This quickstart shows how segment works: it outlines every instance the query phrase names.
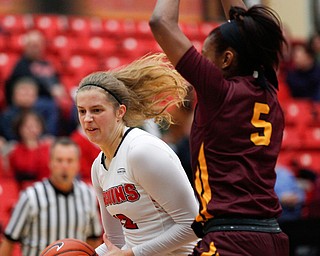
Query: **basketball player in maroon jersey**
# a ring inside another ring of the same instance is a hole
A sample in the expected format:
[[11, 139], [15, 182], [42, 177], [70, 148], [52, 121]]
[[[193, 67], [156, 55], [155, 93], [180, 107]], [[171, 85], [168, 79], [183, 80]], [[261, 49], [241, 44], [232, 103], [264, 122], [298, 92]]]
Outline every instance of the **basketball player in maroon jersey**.
[[229, 21], [214, 29], [205, 40], [201, 55], [178, 26], [179, 8], [179, 0], [158, 0], [149, 23], [155, 38], [179, 73], [194, 86], [197, 96], [197, 103], [190, 137], [192, 166], [194, 178], [194, 185], [200, 204], [199, 212], [193, 224], [194, 232], [202, 238], [193, 251], [193, 256], [208, 255], [248, 255], [255, 256], [274, 255], [281, 256], [288, 255], [288, 236], [281, 231], [276, 219], [281, 213], [281, 207], [274, 190], [276, 177], [275, 166], [280, 149], [284, 126], [284, 117], [277, 98], [278, 83], [275, 71], [280, 60], [285, 39], [282, 33], [280, 21], [270, 8], [257, 5], [247, 9], [241, 0], [221, 0], [224, 10]]

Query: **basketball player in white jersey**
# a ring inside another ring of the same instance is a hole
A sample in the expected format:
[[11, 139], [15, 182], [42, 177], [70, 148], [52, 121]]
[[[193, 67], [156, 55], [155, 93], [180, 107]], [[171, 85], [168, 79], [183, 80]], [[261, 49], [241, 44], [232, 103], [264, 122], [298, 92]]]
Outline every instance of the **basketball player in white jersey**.
[[198, 205], [194, 195], [192, 187], [182, 166], [179, 159], [169, 146], [157, 137], [137, 128], [142, 125], [145, 120], [152, 118], [159, 122], [170, 124], [172, 120], [166, 110], [169, 105], [181, 103], [186, 95], [187, 87], [183, 80], [164, 59], [164, 55], [159, 54], [142, 58], [121, 69], [90, 74], [81, 81], [76, 96], [76, 102], [80, 123], [90, 141], [99, 146], [102, 151], [93, 163], [92, 170], [92, 182], [99, 201], [106, 238], [104, 243], [108, 246], [106, 255], [140, 256], [155, 255], [167, 256], [172, 255], [188, 255], [196, 243], [197, 238], [190, 227], [197, 213]]

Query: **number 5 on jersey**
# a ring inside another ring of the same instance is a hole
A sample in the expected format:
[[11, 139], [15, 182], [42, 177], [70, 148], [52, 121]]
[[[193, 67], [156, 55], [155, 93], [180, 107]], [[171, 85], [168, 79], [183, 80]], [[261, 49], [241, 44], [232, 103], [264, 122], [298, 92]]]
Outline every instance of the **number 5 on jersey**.
[[260, 119], [260, 115], [263, 114], [268, 114], [270, 110], [269, 106], [267, 104], [261, 103], [255, 103], [254, 107], [253, 116], [251, 120], [251, 123], [254, 127], [259, 128], [263, 128], [263, 135], [261, 135], [257, 132], [258, 133], [252, 133], [250, 138], [253, 143], [258, 146], [267, 146], [270, 144], [270, 140], [272, 131], [272, 124], [269, 122]]

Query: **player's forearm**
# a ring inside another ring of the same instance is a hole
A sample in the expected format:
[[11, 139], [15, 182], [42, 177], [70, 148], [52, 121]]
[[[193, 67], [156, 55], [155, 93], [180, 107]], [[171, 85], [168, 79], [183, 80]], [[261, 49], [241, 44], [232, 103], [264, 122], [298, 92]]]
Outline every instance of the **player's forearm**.
[[158, 0], [154, 9], [151, 17], [150, 22], [152, 24], [159, 22], [159, 21], [163, 21], [174, 24], [175, 22], [177, 25], [179, 18], [179, 6], [180, 0]]
[[134, 256], [155, 255], [166, 255], [172, 253], [172, 255], [176, 255], [172, 252], [180, 249], [184, 246], [186, 246], [189, 244], [196, 244], [197, 237], [196, 236], [191, 228], [191, 224], [185, 225], [180, 225], [176, 224], [178, 225], [174, 225], [163, 233], [155, 238], [143, 243], [133, 247], [132, 249]]
[[157, 0], [157, 2], [149, 22], [150, 27], [154, 37], [171, 62], [174, 66], [178, 63], [181, 58], [185, 53], [192, 45], [190, 41], [184, 34], [181, 30], [178, 24], [179, 16], [179, 8], [180, 0]]
[[225, 16], [228, 20], [230, 18], [229, 15], [229, 11], [231, 7], [232, 6], [236, 6], [241, 7], [245, 9], [247, 9], [247, 8], [243, 1], [241, 0], [221, 0], [222, 5], [224, 10]]
[[178, 28], [179, 12], [179, 0], [158, 0], [149, 21], [149, 24], [155, 38], [161, 46], [162, 40], [163, 42], [163, 37], [168, 38], [166, 37], [171, 37], [166, 35], [170, 34], [169, 35]]

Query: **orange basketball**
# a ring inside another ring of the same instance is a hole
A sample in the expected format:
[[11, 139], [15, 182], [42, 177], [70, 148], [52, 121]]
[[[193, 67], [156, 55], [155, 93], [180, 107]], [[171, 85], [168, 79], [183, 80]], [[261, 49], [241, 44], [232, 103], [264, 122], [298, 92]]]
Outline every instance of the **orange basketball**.
[[93, 256], [97, 256], [95, 249], [85, 242], [77, 239], [70, 238], [66, 238], [64, 239], [58, 240], [52, 243], [44, 249], [40, 255], [41, 256]]

